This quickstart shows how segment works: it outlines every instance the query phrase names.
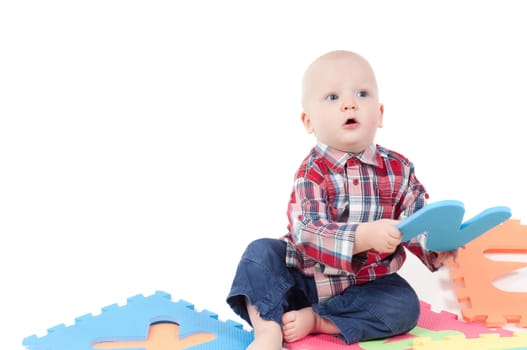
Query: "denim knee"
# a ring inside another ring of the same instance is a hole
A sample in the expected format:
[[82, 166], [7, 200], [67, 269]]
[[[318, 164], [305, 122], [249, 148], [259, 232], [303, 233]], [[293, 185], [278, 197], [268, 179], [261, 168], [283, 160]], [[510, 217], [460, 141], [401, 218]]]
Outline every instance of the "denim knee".
[[255, 306], [263, 317], [268, 319], [272, 319], [279, 323], [283, 312], [283, 308], [286, 303], [286, 295], [288, 291], [292, 286], [294, 282], [285, 264], [286, 242], [275, 239], [263, 238], [254, 241], [249, 244], [243, 254], [237, 269], [227, 300], [228, 303], [235, 312], [245, 320], [250, 323], [246, 308], [245, 301], [246, 298]]
[[420, 303], [417, 295], [413, 289], [408, 285], [403, 286], [388, 300], [392, 299], [390, 305], [385, 305], [384, 310], [379, 318], [384, 320], [385, 324], [390, 328], [394, 334], [400, 334], [405, 333], [413, 329], [417, 325], [420, 314]]
[[348, 344], [365, 340], [384, 338], [408, 332], [416, 326], [419, 318], [420, 310], [419, 300], [415, 292], [403, 278], [396, 274], [392, 274], [363, 285], [348, 287], [342, 294], [335, 296], [323, 303], [313, 305], [313, 309], [321, 316], [330, 320], [339, 328], [343, 337]]
[[253, 241], [248, 245], [241, 259], [246, 259], [254, 262], [262, 266], [266, 266], [270, 269], [274, 266], [285, 264], [286, 243], [277, 239], [267, 238], [262, 238]]

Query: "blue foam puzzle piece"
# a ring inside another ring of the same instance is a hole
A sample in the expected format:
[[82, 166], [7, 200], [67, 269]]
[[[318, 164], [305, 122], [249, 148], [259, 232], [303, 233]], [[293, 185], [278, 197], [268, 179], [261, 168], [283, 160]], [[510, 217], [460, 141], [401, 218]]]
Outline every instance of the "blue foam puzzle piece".
[[[195, 333], [211, 333], [215, 335], [215, 339], [192, 347], [192, 349], [211, 350], [222, 350], [226, 349], [237, 350], [246, 349], [253, 339], [253, 332], [246, 331], [241, 324], [230, 320], [226, 321], [220, 321], [216, 314], [206, 310], [199, 312], [195, 311], [193, 305], [183, 300], [176, 302], [171, 301], [171, 296], [167, 293], [160, 291], [148, 297], [138, 295], [127, 299], [127, 305], [121, 306], [113, 304], [103, 308], [101, 314], [96, 316], [89, 314], [76, 318], [74, 325], [69, 326], [59, 325], [48, 330], [48, 334], [42, 337], [32, 336], [26, 337], [23, 341], [23, 345], [29, 350], [93, 350], [92, 344], [109, 341], [146, 341], [150, 325], [160, 322], [167, 322], [176, 323], [180, 326], [179, 331], [180, 340]], [[142, 348], [138, 349], [127, 348], [127, 350], [143, 350]]]
[[462, 222], [465, 211], [463, 203], [459, 201], [451, 200], [445, 200], [432, 203], [427, 205], [401, 222], [397, 226], [402, 234], [402, 241], [408, 241], [420, 234], [427, 232], [426, 248], [433, 251], [446, 251], [458, 249], [511, 217], [511, 211], [509, 207], [499, 206], [489, 208], [483, 211], [469, 220]]

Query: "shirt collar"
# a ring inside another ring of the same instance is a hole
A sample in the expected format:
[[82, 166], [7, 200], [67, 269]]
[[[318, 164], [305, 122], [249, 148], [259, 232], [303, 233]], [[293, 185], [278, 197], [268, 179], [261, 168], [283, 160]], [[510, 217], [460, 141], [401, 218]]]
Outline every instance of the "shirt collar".
[[378, 166], [379, 164], [377, 160], [377, 148], [375, 143], [370, 144], [365, 150], [359, 153], [346, 152], [335, 149], [328, 146], [322, 143], [318, 142], [315, 148], [315, 152], [319, 154], [324, 160], [328, 166], [339, 172], [343, 171], [346, 165], [350, 159], [354, 159], [366, 164], [374, 166]]

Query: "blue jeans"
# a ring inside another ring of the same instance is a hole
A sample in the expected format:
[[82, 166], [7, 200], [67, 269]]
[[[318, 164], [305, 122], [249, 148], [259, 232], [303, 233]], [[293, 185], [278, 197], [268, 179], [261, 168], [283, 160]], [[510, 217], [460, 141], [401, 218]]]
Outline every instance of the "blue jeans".
[[323, 302], [319, 302], [313, 277], [303, 275], [300, 271], [285, 265], [286, 243], [277, 239], [262, 238], [251, 242], [244, 253], [238, 266], [227, 301], [235, 313], [251, 324], [246, 308], [245, 297], [258, 310], [262, 318], [274, 321], [281, 325], [281, 318], [285, 312], [311, 306], [318, 315], [333, 322], [340, 331], [343, 339], [348, 344], [366, 340], [384, 338], [405, 333], [416, 327], [420, 312], [418, 296], [408, 283], [400, 276], [395, 273], [362, 285], [348, 287], [344, 292]]

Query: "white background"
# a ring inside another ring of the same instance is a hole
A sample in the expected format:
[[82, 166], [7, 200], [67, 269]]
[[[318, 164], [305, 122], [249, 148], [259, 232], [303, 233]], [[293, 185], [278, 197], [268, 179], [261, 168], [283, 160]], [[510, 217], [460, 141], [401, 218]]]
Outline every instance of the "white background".
[[[74, 318], [113, 303], [125, 304], [128, 297], [160, 290], [219, 314], [220, 319], [239, 320], [224, 302], [239, 258], [248, 242], [259, 237], [280, 237], [286, 230], [286, 209], [294, 172], [315, 141], [300, 124], [300, 80], [305, 67], [317, 56], [333, 49], [353, 49], [367, 58], [376, 71], [385, 112], [385, 128], [379, 130], [377, 142], [402, 153], [415, 162], [416, 172], [430, 193], [430, 200], [455, 199], [465, 202], [467, 218], [490, 206], [509, 205], [515, 219], [527, 220], [525, 173], [525, 98], [527, 75], [525, 41], [527, 25], [520, 1], [265, 1], [5, 1], [0, 4], [0, 328], [2, 348], [21, 350], [24, 336], [46, 334], [46, 329], [61, 323], [72, 325]], [[421, 299], [432, 304], [434, 310], [461, 311], [446, 270], [432, 274], [410, 256], [401, 273], [414, 285]], [[521, 270], [511, 278], [500, 280], [501, 288], [526, 292], [527, 270]], [[527, 262], [525, 254], [513, 257]]]

